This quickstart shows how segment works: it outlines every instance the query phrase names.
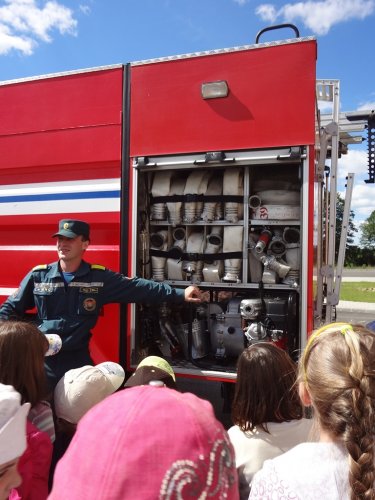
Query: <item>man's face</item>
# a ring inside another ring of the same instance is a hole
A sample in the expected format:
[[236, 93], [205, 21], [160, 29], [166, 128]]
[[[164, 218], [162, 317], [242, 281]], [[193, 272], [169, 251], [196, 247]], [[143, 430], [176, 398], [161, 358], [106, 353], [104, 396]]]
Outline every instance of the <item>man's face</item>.
[[66, 262], [77, 260], [81, 258], [87, 248], [89, 244], [89, 240], [83, 241], [82, 236], [78, 236], [74, 238], [69, 238], [62, 236], [58, 236], [56, 244], [57, 248], [58, 258]]

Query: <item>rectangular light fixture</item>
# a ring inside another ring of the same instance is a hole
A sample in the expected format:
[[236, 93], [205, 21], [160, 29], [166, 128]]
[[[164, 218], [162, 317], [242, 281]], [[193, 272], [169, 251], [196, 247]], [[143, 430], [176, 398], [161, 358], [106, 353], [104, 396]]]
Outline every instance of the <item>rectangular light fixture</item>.
[[203, 99], [207, 99], [222, 98], [227, 97], [229, 90], [228, 85], [226, 81], [215, 81], [213, 82], [201, 83], [201, 94]]

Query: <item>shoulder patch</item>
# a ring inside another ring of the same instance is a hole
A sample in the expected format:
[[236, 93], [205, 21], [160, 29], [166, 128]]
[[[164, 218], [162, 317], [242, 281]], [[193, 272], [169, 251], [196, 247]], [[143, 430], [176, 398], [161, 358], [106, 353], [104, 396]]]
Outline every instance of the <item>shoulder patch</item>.
[[91, 269], [100, 270], [104, 271], [105, 269], [106, 271], [106, 267], [101, 265], [96, 264], [92, 264], [91, 267]]
[[46, 264], [42, 264], [44, 265], [38, 265], [33, 268], [32, 271], [44, 270], [48, 268], [48, 265]]

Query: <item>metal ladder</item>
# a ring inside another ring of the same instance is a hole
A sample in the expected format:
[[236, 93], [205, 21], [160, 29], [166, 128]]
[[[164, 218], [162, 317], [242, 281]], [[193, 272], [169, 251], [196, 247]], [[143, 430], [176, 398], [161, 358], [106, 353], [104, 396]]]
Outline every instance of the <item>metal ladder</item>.
[[[366, 127], [366, 119], [361, 118], [348, 120], [346, 114], [339, 112], [340, 84], [338, 80], [316, 80], [317, 100], [332, 103], [332, 114], [318, 115], [319, 119], [317, 133], [319, 137], [320, 150], [317, 165], [317, 176], [320, 183], [318, 198], [318, 213], [325, 214], [324, 221], [322, 215], [318, 229], [317, 280], [317, 298], [314, 322], [314, 327], [318, 327], [322, 324], [332, 322], [335, 318], [335, 307], [339, 302], [342, 274], [345, 258], [345, 252], [354, 179], [354, 173], [349, 173], [347, 177], [346, 191], [342, 225], [337, 261], [335, 261], [336, 218], [337, 198], [337, 170], [339, 155], [347, 152], [348, 145], [361, 143], [363, 139], [361, 136], [354, 136], [350, 133], [363, 131]], [[326, 160], [330, 156], [331, 162], [330, 169], [326, 165]]]

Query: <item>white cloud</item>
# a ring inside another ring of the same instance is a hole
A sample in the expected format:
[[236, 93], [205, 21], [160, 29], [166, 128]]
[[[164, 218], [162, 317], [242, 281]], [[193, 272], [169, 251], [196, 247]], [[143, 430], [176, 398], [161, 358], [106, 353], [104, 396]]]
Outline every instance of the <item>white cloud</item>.
[[[56, 30], [61, 34], [76, 35], [77, 21], [74, 19], [72, 10], [54, 0], [39, 2], [36, 0], [4, 0], [7, 5], [0, 7], [0, 54], [6, 54], [13, 50], [21, 52], [25, 55], [32, 54], [39, 41], [48, 42], [52, 42], [51, 31]], [[38, 6], [43, 3], [41, 7]]]
[[273, 23], [276, 21], [278, 14], [274, 6], [270, 4], [263, 4], [259, 6], [258, 6], [256, 10], [256, 14], [260, 16], [263, 21]]
[[287, 22], [293, 22], [300, 21], [315, 34], [320, 35], [325, 35], [336, 24], [354, 19], [363, 19], [374, 13], [375, 9], [375, 0], [309, 0], [295, 3], [287, 3], [277, 10], [272, 4], [263, 4], [257, 7], [256, 14], [260, 16], [262, 20], [269, 22], [274, 22], [279, 18]]
[[351, 208], [353, 209], [357, 223], [364, 220], [368, 218], [374, 209], [374, 184], [366, 184], [363, 182], [355, 185], [353, 189], [352, 198]]
[[83, 14], [88, 15], [90, 14], [91, 10], [90, 6], [86, 4], [80, 4], [79, 7], [80, 10]]
[[375, 108], [375, 101], [369, 101], [364, 103], [359, 106], [358, 110], [374, 110]]
[[246, 5], [244, 4], [248, 3], [249, 0], [233, 0], [233, 1], [241, 6]]
[[324, 101], [318, 100], [318, 107], [321, 113], [324, 114], [328, 114], [332, 116], [333, 110], [333, 103], [328, 101]]
[[[372, 213], [374, 205], [374, 185], [364, 183], [363, 178], [360, 182], [357, 178], [357, 183], [354, 184], [353, 189], [350, 209], [354, 211], [354, 218], [352, 221], [358, 231], [354, 236], [354, 244], [358, 245], [361, 235], [361, 225]], [[344, 200], [347, 192], [345, 191], [338, 191]]]
[[[361, 223], [368, 218], [374, 208], [375, 185], [371, 184], [367, 184], [363, 181], [368, 178], [368, 155], [367, 150], [349, 150], [348, 154], [342, 156], [338, 163], [338, 179], [344, 179], [350, 173], [354, 173], [354, 180], [352, 196], [351, 207], [355, 214], [355, 223], [358, 228]], [[339, 182], [342, 187], [338, 190], [344, 199], [346, 193], [343, 186], [344, 182], [343, 181]]]
[[[337, 177], [342, 179], [346, 177], [349, 173], [353, 173], [357, 175], [361, 175], [365, 176], [368, 171], [368, 155], [367, 150], [361, 150], [349, 149], [347, 155], [342, 155], [338, 162], [338, 173]], [[375, 194], [373, 192], [373, 197]]]
[[17, 50], [21, 52], [26, 55], [31, 55], [35, 44], [30, 38], [24, 36], [22, 37], [12, 34], [8, 27], [0, 23], [0, 55], [8, 53], [11, 49]]

